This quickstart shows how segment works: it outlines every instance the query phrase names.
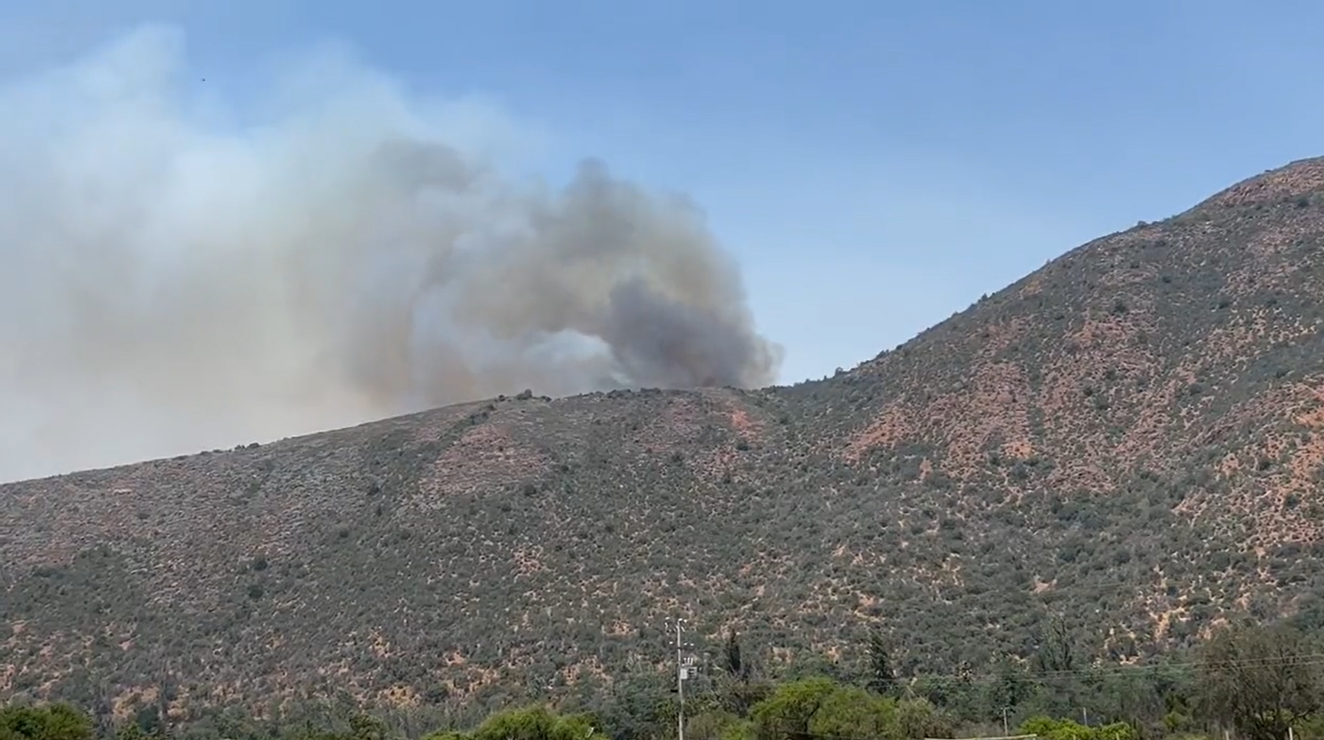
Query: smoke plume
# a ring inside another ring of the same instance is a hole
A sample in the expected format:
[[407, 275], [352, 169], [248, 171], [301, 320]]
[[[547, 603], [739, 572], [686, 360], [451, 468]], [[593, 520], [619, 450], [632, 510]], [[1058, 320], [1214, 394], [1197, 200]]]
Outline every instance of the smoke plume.
[[614, 178], [598, 161], [585, 162], [566, 187], [502, 176], [490, 158], [464, 144], [445, 105], [413, 98], [387, 78], [347, 62], [312, 62], [282, 80], [263, 120], [237, 126], [187, 71], [179, 32], [151, 26], [130, 34], [75, 64], [0, 85], [0, 451], [0, 479], [13, 479], [285, 436], [529, 388], [552, 396], [617, 387], [759, 386], [775, 381], [781, 349], [756, 333], [737, 269], [713, 241], [698, 210], [682, 199], [657, 196]]

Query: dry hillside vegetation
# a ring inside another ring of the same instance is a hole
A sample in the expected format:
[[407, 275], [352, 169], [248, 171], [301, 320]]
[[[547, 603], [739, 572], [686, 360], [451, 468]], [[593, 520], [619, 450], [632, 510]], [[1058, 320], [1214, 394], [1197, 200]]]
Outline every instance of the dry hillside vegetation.
[[0, 486], [0, 696], [23, 693], [119, 706], [154, 700], [175, 712], [231, 702], [267, 706], [345, 692], [361, 702], [408, 704], [597, 685], [649, 670], [666, 659], [663, 619], [686, 613], [706, 636], [737, 625], [771, 662], [839, 648], [879, 624], [898, 646], [900, 671], [945, 671], [1031, 650], [1045, 615], [1063, 614], [1105, 659], [1132, 660], [1191, 640], [1231, 613], [1317, 615], [1324, 582], [1324, 161], [1311, 159], [1246, 181], [1167, 221], [1135, 227], [1080, 247], [900, 347], [828, 380], [760, 391], [616, 392], [553, 400], [521, 394], [272, 444]]

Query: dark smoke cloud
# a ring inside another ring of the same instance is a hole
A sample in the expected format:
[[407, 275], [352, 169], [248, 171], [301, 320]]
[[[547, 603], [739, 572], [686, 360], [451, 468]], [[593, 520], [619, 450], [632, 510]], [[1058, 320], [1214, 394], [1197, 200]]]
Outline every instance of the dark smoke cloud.
[[312, 59], [278, 88], [280, 116], [249, 128], [214, 123], [225, 108], [187, 90], [180, 35], [171, 29], [146, 27], [74, 65], [0, 87], [0, 280], [0, 480], [278, 437], [528, 388], [554, 395], [625, 386], [759, 386], [775, 381], [781, 349], [756, 333], [737, 268], [714, 243], [697, 208], [683, 199], [659, 197], [612, 177], [602, 163], [587, 161], [565, 188], [504, 178], [466, 137], [504, 130], [492, 112], [411, 99], [392, 82], [341, 59]]

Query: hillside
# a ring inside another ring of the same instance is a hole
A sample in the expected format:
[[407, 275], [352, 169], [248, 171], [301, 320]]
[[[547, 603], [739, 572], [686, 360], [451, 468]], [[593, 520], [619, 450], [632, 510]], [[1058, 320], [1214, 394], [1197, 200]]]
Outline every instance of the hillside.
[[178, 714], [230, 702], [269, 706], [346, 692], [360, 702], [404, 704], [480, 699], [647, 674], [667, 657], [663, 620], [684, 613], [709, 637], [730, 626], [749, 633], [767, 664], [796, 660], [808, 649], [847, 657], [871, 624], [889, 633], [902, 673], [949, 671], [1032, 649], [1045, 615], [1062, 614], [1101, 660], [1134, 660], [1188, 642], [1229, 613], [1292, 614], [1317, 622], [1324, 570], [1324, 160], [1308, 160], [1248, 180], [1167, 221], [1137, 227], [1084, 245], [898, 348], [828, 380], [760, 391], [616, 392], [550, 400], [525, 393], [283, 442], [0, 486], [0, 697], [21, 693], [74, 698], [125, 711], [134, 700], [165, 703]]

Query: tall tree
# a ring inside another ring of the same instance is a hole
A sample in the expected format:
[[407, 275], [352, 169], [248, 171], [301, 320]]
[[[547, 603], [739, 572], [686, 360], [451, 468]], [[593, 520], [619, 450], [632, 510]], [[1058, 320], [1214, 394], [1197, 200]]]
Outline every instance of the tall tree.
[[721, 660], [721, 673], [717, 686], [721, 704], [726, 711], [742, 716], [771, 693], [772, 687], [759, 677], [755, 662], [748, 657], [750, 652], [743, 649], [740, 637], [732, 630], [728, 635]]
[[1044, 694], [1041, 709], [1051, 715], [1065, 716], [1079, 711], [1082, 699], [1092, 694], [1081, 686], [1080, 673], [1087, 663], [1078, 656], [1074, 634], [1061, 616], [1052, 616], [1042, 628], [1038, 647], [1033, 656], [1032, 667], [1040, 686], [1047, 690]]
[[1235, 728], [1245, 740], [1285, 740], [1292, 725], [1321, 709], [1321, 691], [1324, 687], [1318, 662], [1311, 659], [1315, 646], [1300, 632], [1291, 626], [1282, 625], [1273, 627], [1243, 626], [1221, 630], [1205, 645], [1200, 666], [1198, 691], [1202, 708], [1209, 716]]
[[1022, 667], [1017, 665], [1008, 655], [1004, 654], [998, 657], [993, 669], [992, 678], [986, 685], [987, 704], [984, 713], [988, 718], [1001, 718], [1003, 710], [1015, 710], [1032, 697], [1034, 688]]
[[868, 640], [868, 647], [869, 669], [867, 679], [867, 686], [870, 691], [880, 695], [886, 695], [890, 694], [895, 684], [895, 675], [889, 650], [881, 633], [877, 628], [870, 632]]
[[728, 634], [723, 655], [723, 668], [727, 675], [743, 681], [748, 678], [747, 667], [742, 658], [741, 646], [736, 632], [732, 629]]
[[1078, 662], [1074, 647], [1074, 639], [1064, 619], [1059, 616], [1053, 616], [1042, 633], [1039, 648], [1034, 655], [1034, 665], [1038, 672], [1048, 674], [1060, 674], [1072, 672], [1078, 668]]

